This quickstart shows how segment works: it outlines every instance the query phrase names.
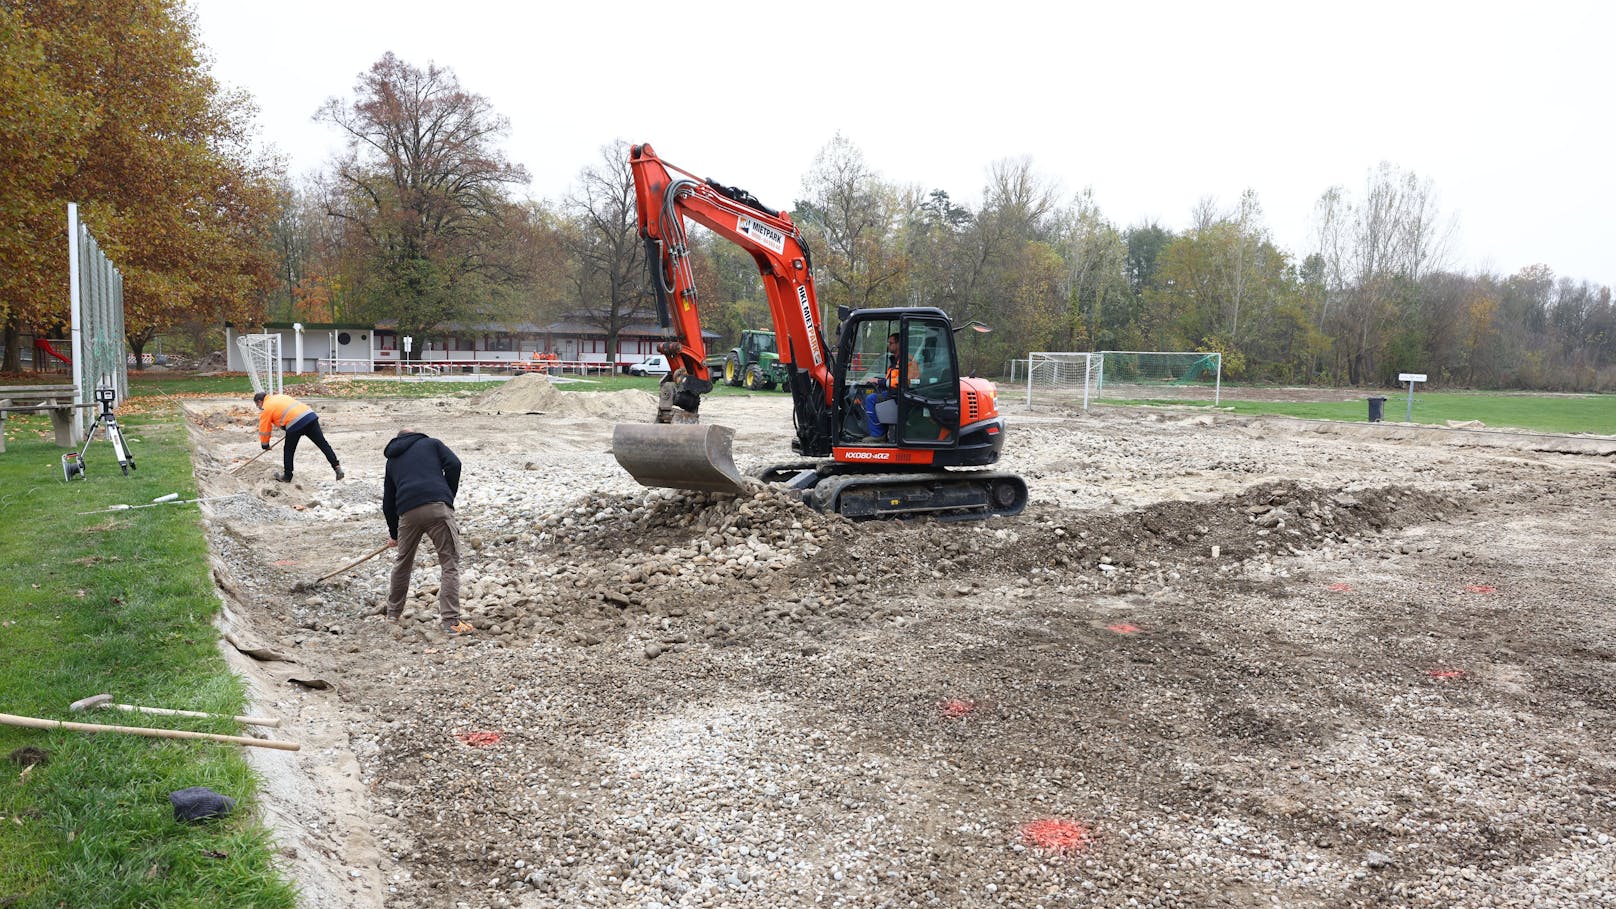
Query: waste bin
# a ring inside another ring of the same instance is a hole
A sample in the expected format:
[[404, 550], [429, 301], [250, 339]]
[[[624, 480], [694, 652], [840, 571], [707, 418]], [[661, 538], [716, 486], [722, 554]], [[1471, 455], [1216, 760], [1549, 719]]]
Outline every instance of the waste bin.
[[1387, 398], [1378, 396], [1372, 396], [1368, 398], [1368, 422], [1381, 422], [1383, 418], [1383, 406]]

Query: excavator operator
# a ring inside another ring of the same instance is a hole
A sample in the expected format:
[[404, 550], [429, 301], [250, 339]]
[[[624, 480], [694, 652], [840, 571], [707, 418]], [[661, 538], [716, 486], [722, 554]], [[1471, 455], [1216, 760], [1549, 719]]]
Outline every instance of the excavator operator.
[[861, 441], [865, 443], [877, 443], [891, 441], [887, 436], [887, 429], [877, 416], [877, 408], [880, 403], [893, 399], [901, 382], [906, 385], [919, 373], [919, 366], [913, 358], [908, 361], [906, 370], [901, 372], [899, 367], [900, 347], [900, 335], [892, 332], [887, 339], [887, 367], [884, 378], [878, 382], [877, 387], [864, 397], [864, 407], [867, 419], [868, 436]]

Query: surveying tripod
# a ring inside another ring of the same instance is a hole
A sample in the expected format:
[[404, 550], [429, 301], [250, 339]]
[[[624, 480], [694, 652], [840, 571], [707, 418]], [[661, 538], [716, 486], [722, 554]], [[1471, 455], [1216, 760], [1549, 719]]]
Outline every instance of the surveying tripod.
[[94, 423], [86, 435], [83, 447], [78, 453], [70, 452], [64, 454], [62, 460], [64, 480], [71, 480], [74, 475], [87, 478], [85, 457], [97, 431], [104, 430], [107, 439], [112, 445], [123, 474], [127, 476], [130, 470], [136, 469], [136, 465], [124, 439], [113, 409], [116, 398], [116, 390], [109, 385], [97, 385], [94, 394], [95, 399], [100, 408]]

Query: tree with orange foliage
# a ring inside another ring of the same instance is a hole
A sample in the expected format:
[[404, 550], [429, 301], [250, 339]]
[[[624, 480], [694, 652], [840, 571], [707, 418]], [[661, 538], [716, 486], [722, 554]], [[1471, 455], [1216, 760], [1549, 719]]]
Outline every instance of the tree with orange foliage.
[[[253, 154], [248, 139], [254, 109], [246, 95], [222, 90], [205, 68], [195, 34], [193, 14], [179, 0], [104, 0], [93, 4], [51, 0], [19, 0], [0, 10], [0, 36], [26, 53], [20, 78], [9, 64], [0, 64], [0, 102], [6, 106], [0, 145], [13, 146], [10, 130], [36, 137], [33, 145], [0, 153], [0, 211], [21, 210], [23, 218], [0, 223], [0, 303], [11, 329], [65, 321], [68, 309], [65, 205], [72, 201], [124, 275], [126, 336], [136, 355], [153, 336], [181, 321], [254, 318], [270, 277], [267, 231], [276, 204], [271, 181], [276, 165]], [[5, 89], [15, 85], [23, 91], [19, 99]]]

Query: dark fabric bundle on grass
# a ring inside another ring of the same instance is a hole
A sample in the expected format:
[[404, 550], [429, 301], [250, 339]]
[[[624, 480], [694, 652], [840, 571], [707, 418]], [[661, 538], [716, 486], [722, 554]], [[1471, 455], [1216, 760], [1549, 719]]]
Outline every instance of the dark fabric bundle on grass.
[[173, 806], [176, 821], [186, 822], [226, 816], [233, 810], [236, 804], [235, 800], [203, 787], [192, 787], [171, 792], [169, 797]]

